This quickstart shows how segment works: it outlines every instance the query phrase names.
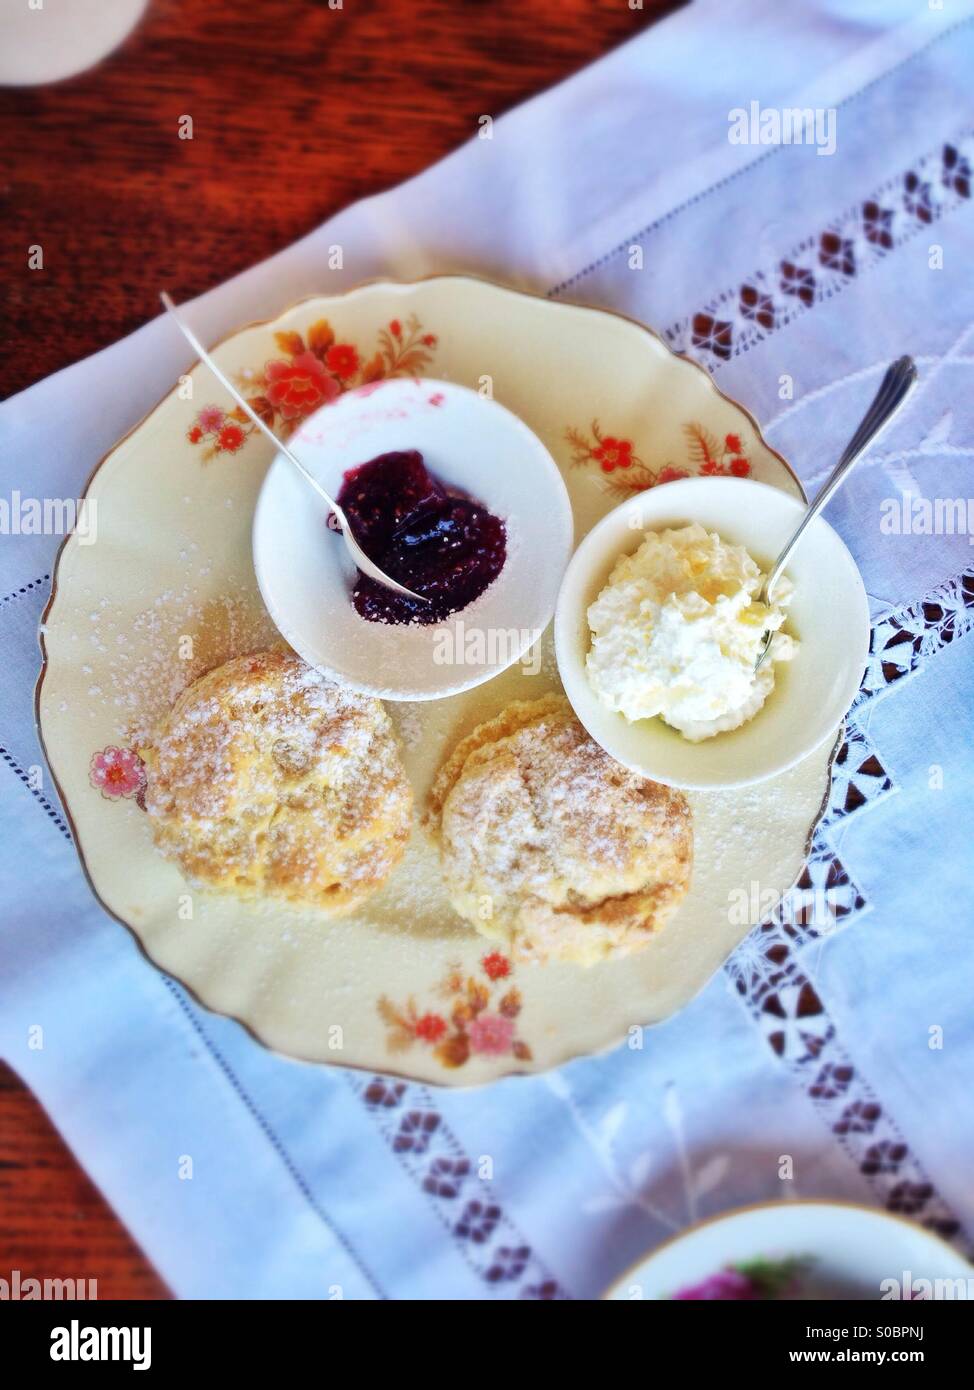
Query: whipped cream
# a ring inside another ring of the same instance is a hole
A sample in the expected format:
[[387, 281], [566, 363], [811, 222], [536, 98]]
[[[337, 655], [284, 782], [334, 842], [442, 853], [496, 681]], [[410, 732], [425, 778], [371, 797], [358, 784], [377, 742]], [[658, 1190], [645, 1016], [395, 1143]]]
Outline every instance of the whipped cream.
[[[744, 547], [723, 542], [718, 534], [695, 523], [646, 535], [638, 550], [617, 560], [605, 587], [587, 612], [593, 640], [586, 661], [588, 679], [601, 702], [631, 721], [658, 716], [694, 742], [743, 725], [761, 709], [775, 685], [774, 662], [792, 659], [798, 649], [798, 641], [781, 631], [794, 588], [786, 578], [778, 579], [770, 606], [757, 601], [765, 576]], [[756, 674], [753, 667], [767, 629], [774, 633], [768, 657]]]

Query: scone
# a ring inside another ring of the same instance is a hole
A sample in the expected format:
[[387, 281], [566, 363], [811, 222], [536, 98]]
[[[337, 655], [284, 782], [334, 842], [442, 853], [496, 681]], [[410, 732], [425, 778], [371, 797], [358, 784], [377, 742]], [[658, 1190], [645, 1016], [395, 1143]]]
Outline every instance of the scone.
[[563, 697], [554, 695], [532, 702], [516, 702], [461, 741], [434, 782], [424, 823], [438, 843], [447, 892], [455, 910], [485, 936], [503, 943], [517, 959], [539, 961], [555, 959], [587, 965], [640, 950], [672, 914], [688, 889], [692, 859], [692, 818], [685, 796], [624, 769], [590, 738]]
[[159, 850], [178, 862], [191, 882], [242, 896], [269, 895], [338, 915], [348, 912], [382, 884], [402, 855], [410, 832], [412, 797], [389, 718], [380, 700], [355, 694], [327, 680], [287, 649], [275, 649], [238, 658], [204, 675], [182, 693], [148, 747], [140, 750], [146, 765], [145, 805]]

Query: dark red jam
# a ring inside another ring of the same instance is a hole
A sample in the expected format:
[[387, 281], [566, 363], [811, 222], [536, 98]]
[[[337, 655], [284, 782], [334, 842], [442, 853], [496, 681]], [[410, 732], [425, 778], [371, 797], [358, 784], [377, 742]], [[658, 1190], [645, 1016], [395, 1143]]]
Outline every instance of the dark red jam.
[[398, 593], [359, 573], [352, 597], [356, 610], [366, 620], [396, 623], [436, 623], [471, 604], [498, 577], [506, 558], [505, 524], [479, 504], [467, 498], [451, 494], [428, 472], [418, 451], [388, 452], [346, 473], [337, 500], [345, 512], [359, 545], [387, 574], [429, 601], [420, 602]]

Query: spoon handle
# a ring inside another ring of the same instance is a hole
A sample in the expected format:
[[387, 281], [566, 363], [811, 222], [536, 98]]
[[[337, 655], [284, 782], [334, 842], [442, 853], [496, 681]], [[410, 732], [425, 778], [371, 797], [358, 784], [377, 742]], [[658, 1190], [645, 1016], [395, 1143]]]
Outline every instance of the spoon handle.
[[160, 293], [161, 301], [197, 354], [253, 422], [261, 430], [280, 452], [284, 454], [312, 487], [332, 509], [342, 522], [345, 518], [340, 507], [293, 453], [274, 433], [253, 409], [206, 350], [188, 324], [178, 311], [169, 294], [164, 291]]
[[874, 399], [831, 474], [804, 515], [800, 524], [779, 555], [768, 575], [764, 588], [768, 596], [784, 569], [791, 554], [807, 526], [819, 515], [857, 461], [898, 413], [916, 385], [918, 377], [915, 363], [911, 357], [903, 356], [895, 361], [888, 369]]
[[196, 353], [252, 421], [290, 462], [328, 506], [334, 515], [346, 547], [358, 569], [384, 586], [419, 602], [428, 603], [429, 599], [412, 591], [387, 575], [362, 549], [355, 538], [350, 524], [344, 511], [298, 458], [277, 436], [254, 410], [217, 364], [177, 309], [168, 293], [164, 291], [159, 293], [162, 303]]

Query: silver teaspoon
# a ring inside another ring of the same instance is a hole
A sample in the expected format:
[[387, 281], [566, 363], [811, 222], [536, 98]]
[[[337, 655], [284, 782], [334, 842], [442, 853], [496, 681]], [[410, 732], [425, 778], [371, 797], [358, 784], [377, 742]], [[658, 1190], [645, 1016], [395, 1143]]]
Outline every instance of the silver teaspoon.
[[215, 362], [178, 311], [168, 293], [164, 291], [159, 294], [162, 303], [196, 353], [255, 424], [298, 471], [304, 479], [324, 501], [334, 514], [349, 554], [359, 570], [389, 589], [420, 602], [429, 602], [427, 598], [417, 594], [400, 584], [382, 571], [366, 554], [356, 541], [350, 524], [343, 510], [295, 455], [274, 433], [252, 408]]
[[[800, 523], [778, 556], [763, 584], [758, 601], [768, 605], [774, 587], [806, 528], [818, 516], [849, 474], [855, 464], [899, 412], [917, 383], [919, 377], [912, 357], [904, 356], [895, 361], [887, 370], [877, 394], [831, 474], [814, 500], [809, 506]], [[767, 629], [754, 669], [758, 670], [767, 657], [774, 634]]]

